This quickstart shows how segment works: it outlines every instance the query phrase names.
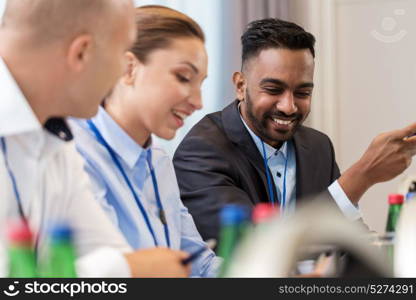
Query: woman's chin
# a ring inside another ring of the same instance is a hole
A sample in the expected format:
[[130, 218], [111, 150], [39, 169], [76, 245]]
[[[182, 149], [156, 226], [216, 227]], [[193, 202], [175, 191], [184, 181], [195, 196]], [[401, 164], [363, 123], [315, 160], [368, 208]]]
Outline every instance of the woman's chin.
[[162, 139], [170, 141], [171, 140], [175, 138], [176, 134], [176, 130], [167, 130], [169, 131], [158, 133], [154, 133], [156, 136]]

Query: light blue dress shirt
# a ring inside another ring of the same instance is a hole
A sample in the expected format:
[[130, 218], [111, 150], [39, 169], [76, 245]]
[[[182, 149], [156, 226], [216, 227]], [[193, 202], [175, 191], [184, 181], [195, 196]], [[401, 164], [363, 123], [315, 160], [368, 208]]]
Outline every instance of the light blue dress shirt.
[[[286, 160], [287, 158], [286, 183], [286, 193], [285, 206], [283, 211], [284, 215], [291, 214], [295, 211], [296, 197], [296, 161], [294, 145], [292, 141], [287, 141], [278, 150], [274, 148], [266, 143], [264, 143], [268, 167], [273, 176], [274, 181], [278, 195], [278, 200], [282, 199], [282, 195], [285, 172], [284, 172]], [[362, 218], [361, 214], [358, 207], [354, 206], [336, 180], [327, 188], [336, 203], [346, 217], [353, 221]], [[240, 114], [241, 119], [257, 147], [262, 157], [263, 157], [262, 141], [248, 126]]]
[[[129, 136], [101, 107], [97, 115], [92, 121], [106, 141], [115, 153], [148, 215], [159, 245], [167, 247], [167, 243], [163, 225], [159, 217], [159, 212], [149, 168], [146, 159], [148, 151], [152, 151], [152, 162], [156, 175], [161, 201], [164, 209], [169, 230], [171, 249], [178, 249], [191, 253], [206, 245], [197, 230], [192, 217], [180, 199], [180, 194], [174, 169], [171, 159], [162, 149], [154, 145], [144, 149]], [[77, 148], [86, 161], [85, 169], [91, 177], [95, 196], [112, 220], [120, 229], [131, 246], [135, 249], [151, 248], [155, 246], [153, 238], [148, 228], [131, 191], [125, 181], [106, 148], [100, 144], [85, 120], [71, 120], [70, 124], [73, 130]], [[217, 275], [221, 260], [208, 248], [192, 265], [192, 276], [213, 277]]]
[[[286, 189], [286, 196], [284, 200], [285, 204], [285, 208], [280, 207], [281, 211], [285, 214], [294, 212], [296, 201], [296, 160], [295, 153], [292, 142], [288, 141], [283, 144], [280, 149], [276, 149], [268, 144], [264, 143], [266, 155], [267, 163], [273, 178], [276, 188], [278, 201], [282, 202], [283, 192], [284, 188]], [[247, 125], [241, 116], [242, 121], [258, 149], [263, 158], [263, 152], [262, 141]], [[284, 180], [286, 177], [286, 186], [284, 187]], [[286, 159], [287, 161], [286, 173], [285, 171]]]

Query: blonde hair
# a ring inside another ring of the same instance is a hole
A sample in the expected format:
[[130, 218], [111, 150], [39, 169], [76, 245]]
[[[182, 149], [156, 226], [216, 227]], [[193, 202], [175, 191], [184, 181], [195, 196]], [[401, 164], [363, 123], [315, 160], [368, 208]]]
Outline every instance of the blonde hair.
[[149, 5], [136, 8], [136, 15], [137, 35], [135, 43], [131, 50], [131, 51], [140, 61], [145, 62], [149, 54], [154, 50], [169, 47], [169, 46], [173, 39], [183, 37], [193, 37], [205, 42], [205, 36], [200, 26], [190, 17], [178, 11], [167, 7], [154, 5]]

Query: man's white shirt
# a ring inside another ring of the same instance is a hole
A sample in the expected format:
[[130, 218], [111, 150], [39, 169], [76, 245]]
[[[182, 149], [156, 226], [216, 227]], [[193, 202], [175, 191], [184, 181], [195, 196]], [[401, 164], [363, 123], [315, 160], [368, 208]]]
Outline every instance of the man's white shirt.
[[90, 189], [89, 179], [83, 168], [83, 161], [77, 152], [73, 141], [70, 141], [71, 134], [63, 119], [56, 119], [49, 122], [49, 131], [40, 124], [3, 60], [0, 57], [0, 137], [4, 137], [7, 147], [7, 156], [0, 149], [0, 198], [2, 202], [0, 210], [0, 222], [3, 226], [9, 217], [18, 217], [17, 198], [13, 189], [12, 182], [6, 162], [13, 173], [20, 196], [24, 213], [29, 222], [31, 229], [39, 234], [38, 251], [38, 259], [44, 257], [47, 252], [47, 231], [54, 222], [68, 222], [74, 230], [76, 251], [79, 258], [77, 262], [78, 275], [82, 277], [130, 277], [130, 270], [123, 254], [131, 249], [121, 234], [112, 224], [96, 201]]

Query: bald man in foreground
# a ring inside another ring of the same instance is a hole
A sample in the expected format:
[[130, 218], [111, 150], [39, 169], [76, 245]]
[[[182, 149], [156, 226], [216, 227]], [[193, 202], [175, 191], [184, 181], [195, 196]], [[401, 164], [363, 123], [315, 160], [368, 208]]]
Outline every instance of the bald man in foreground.
[[88, 177], [84, 174], [82, 162], [74, 147], [71, 134], [64, 117], [90, 118], [96, 114], [101, 101], [109, 92], [123, 71], [123, 57], [126, 50], [130, 48], [135, 38], [134, 10], [131, 0], [8, 0], [0, 32], [0, 185], [2, 191], [2, 205], [8, 208], [7, 217], [16, 216], [27, 220], [31, 230], [39, 234], [35, 245], [39, 259], [45, 257], [47, 249], [46, 239], [49, 224], [56, 222], [68, 222], [75, 230], [75, 245], [78, 256], [77, 265], [78, 275], [82, 277], [90, 276], [97, 277], [151, 277], [180, 277], [189, 275], [189, 267], [181, 265], [181, 259], [188, 257], [186, 253], [160, 248], [133, 252], [122, 236], [110, 222], [90, 191]]

